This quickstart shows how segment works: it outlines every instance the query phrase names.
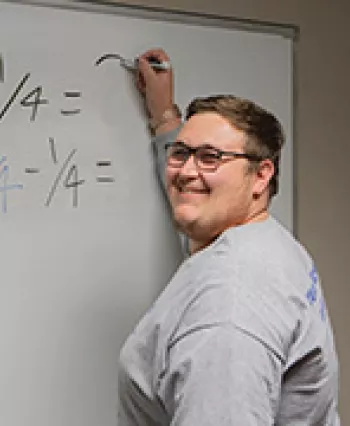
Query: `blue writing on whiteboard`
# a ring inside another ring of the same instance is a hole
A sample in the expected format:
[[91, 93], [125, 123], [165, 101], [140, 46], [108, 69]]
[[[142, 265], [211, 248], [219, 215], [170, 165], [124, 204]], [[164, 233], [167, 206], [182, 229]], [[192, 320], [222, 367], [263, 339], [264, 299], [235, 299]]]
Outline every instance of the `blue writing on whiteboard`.
[[9, 166], [5, 164], [6, 158], [7, 157], [3, 156], [1, 157], [0, 158], [0, 189], [2, 205], [2, 211], [3, 213], [7, 213], [8, 205], [8, 201], [7, 199], [8, 195], [8, 191], [19, 189], [23, 189], [23, 185], [19, 184], [8, 184], [9, 174], [10, 173]]

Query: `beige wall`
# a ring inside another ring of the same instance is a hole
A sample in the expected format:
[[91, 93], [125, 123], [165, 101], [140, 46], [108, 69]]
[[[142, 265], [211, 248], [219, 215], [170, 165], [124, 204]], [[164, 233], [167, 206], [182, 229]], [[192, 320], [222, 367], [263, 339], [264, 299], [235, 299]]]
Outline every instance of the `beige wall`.
[[334, 326], [341, 367], [341, 387], [340, 404], [342, 423], [346, 425], [350, 424], [350, 406], [347, 402], [350, 394], [350, 335], [349, 306], [350, 298], [349, 277], [346, 271], [350, 263], [350, 230], [348, 222], [350, 218], [350, 205], [346, 182], [348, 178], [347, 165], [350, 161], [350, 141], [348, 127], [350, 123], [350, 0], [344, 0], [234, 0], [153, 0], [151, 4], [148, 0], [129, 1], [125, 3], [158, 6], [163, 8], [210, 13], [235, 17], [261, 20], [278, 23], [297, 25], [300, 29], [300, 36], [297, 45], [297, 104], [296, 169], [297, 234], [302, 242], [313, 254], [322, 278], [330, 313]]

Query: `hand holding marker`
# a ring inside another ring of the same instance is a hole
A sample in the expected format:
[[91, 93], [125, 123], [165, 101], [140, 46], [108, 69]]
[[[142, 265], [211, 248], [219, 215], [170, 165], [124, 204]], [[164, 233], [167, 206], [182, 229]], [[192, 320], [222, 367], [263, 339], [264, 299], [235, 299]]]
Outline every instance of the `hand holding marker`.
[[[118, 54], [105, 54], [98, 59], [95, 63], [96, 66], [100, 65], [104, 61], [108, 59], [115, 59], [119, 60], [121, 66], [130, 71], [136, 71], [138, 68], [138, 58], [132, 59], [127, 59]], [[153, 57], [148, 58], [149, 64], [157, 71], [164, 71], [170, 69], [171, 65], [169, 61], [165, 61], [161, 62]]]

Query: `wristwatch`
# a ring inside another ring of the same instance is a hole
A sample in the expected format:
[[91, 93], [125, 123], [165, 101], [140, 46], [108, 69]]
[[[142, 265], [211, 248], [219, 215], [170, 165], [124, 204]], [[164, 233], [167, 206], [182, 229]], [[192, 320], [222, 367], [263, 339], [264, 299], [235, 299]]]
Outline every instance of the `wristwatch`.
[[151, 118], [149, 121], [149, 126], [152, 132], [154, 133], [158, 128], [160, 126], [173, 119], [177, 118], [181, 118], [182, 116], [181, 112], [178, 106], [179, 105], [174, 104], [173, 105], [165, 110], [162, 115], [159, 119]]

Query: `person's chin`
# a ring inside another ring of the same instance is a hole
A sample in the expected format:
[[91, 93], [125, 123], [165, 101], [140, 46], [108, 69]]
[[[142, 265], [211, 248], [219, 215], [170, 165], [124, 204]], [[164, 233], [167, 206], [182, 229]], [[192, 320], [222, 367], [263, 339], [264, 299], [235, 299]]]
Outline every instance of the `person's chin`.
[[185, 205], [181, 205], [176, 207], [173, 209], [173, 214], [174, 220], [176, 224], [179, 229], [185, 232], [187, 228], [191, 228], [198, 218], [198, 214], [197, 209], [192, 206]]

